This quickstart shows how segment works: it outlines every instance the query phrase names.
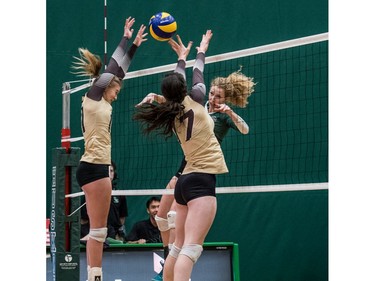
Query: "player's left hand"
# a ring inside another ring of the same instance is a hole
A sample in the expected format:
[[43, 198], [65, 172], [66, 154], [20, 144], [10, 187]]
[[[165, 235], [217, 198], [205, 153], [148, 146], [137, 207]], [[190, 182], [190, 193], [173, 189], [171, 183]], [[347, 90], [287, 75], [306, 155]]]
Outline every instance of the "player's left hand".
[[129, 39], [132, 37], [134, 29], [132, 29], [132, 27], [135, 21], [135, 18], [129, 17], [128, 17], [125, 22], [124, 29], [124, 37], [127, 37]]

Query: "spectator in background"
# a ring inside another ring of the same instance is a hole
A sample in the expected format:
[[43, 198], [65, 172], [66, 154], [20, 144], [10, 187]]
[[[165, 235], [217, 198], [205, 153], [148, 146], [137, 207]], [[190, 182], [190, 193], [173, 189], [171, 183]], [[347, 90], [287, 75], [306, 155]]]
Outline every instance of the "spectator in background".
[[147, 200], [146, 205], [146, 210], [149, 215], [148, 219], [136, 222], [133, 226], [130, 232], [126, 237], [127, 243], [134, 244], [157, 243], [162, 243], [160, 232], [156, 223], [155, 218], [159, 208], [160, 202], [160, 198], [154, 196]]
[[[112, 196], [110, 209], [108, 217], [108, 232], [107, 237], [109, 237], [124, 242], [126, 233], [125, 228], [125, 220], [128, 215], [128, 210], [126, 196]], [[112, 183], [112, 190], [116, 190], [118, 177], [117, 176], [117, 169], [116, 164], [112, 161], [109, 169], [109, 173]]]

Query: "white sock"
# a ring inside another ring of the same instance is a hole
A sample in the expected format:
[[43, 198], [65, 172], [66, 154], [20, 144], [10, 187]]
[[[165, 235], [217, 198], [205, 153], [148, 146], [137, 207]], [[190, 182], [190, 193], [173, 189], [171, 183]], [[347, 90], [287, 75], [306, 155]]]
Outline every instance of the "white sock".
[[88, 274], [88, 281], [102, 281], [102, 268], [100, 267], [93, 267], [89, 269]]

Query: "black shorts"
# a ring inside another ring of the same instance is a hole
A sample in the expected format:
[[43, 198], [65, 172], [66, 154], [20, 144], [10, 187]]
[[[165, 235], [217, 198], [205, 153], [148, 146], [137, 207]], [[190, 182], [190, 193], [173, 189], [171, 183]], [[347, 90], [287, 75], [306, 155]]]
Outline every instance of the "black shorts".
[[105, 164], [94, 164], [82, 161], [81, 161], [77, 169], [76, 176], [77, 181], [80, 187], [97, 180], [104, 178], [109, 177], [109, 165]]
[[186, 205], [190, 201], [197, 198], [207, 196], [216, 196], [215, 188], [216, 186], [216, 177], [214, 174], [200, 173], [189, 173], [191, 174], [181, 175], [176, 184], [174, 194], [176, 202], [182, 205]]

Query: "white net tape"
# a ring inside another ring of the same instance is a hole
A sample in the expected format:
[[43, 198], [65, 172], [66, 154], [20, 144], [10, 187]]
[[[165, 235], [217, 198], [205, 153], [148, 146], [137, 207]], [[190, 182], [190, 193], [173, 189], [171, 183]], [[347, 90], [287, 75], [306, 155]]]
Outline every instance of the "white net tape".
[[[216, 187], [216, 194], [240, 193], [263, 192], [270, 192], [293, 191], [321, 190], [328, 190], [328, 183], [309, 183], [305, 184], [300, 184], [278, 185], [249, 186], [229, 187]], [[111, 195], [119, 196], [124, 195], [129, 196], [152, 195], [172, 195], [175, 191], [172, 189], [140, 189], [136, 190], [113, 190]], [[78, 197], [84, 195], [84, 192], [78, 192], [76, 193], [69, 194], [64, 197], [69, 198]]]

